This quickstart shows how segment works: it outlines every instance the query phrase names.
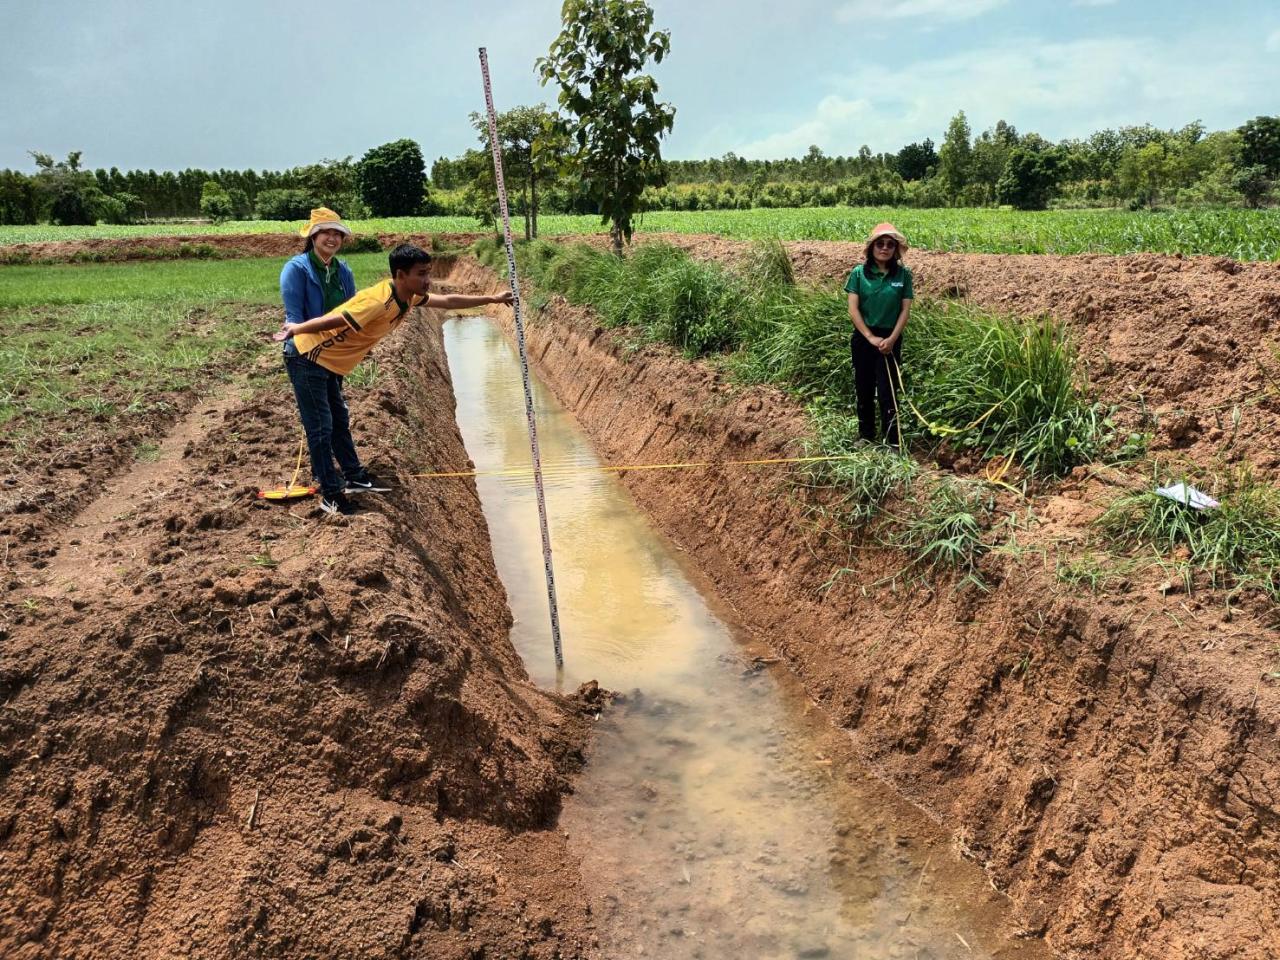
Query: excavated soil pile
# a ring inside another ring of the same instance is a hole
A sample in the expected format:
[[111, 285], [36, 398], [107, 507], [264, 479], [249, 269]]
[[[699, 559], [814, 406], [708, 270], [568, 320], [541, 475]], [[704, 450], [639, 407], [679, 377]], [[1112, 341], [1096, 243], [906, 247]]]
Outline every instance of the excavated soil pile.
[[[1199, 462], [1247, 462], [1274, 475], [1280, 473], [1280, 263], [1242, 263], [1224, 258], [1157, 255], [1103, 256], [960, 254], [912, 249], [905, 260], [913, 268], [918, 295], [966, 300], [986, 309], [1022, 316], [1052, 315], [1070, 324], [1093, 387], [1107, 400], [1125, 406], [1121, 417], [1134, 428], [1147, 429], [1146, 413], [1157, 420], [1152, 448]], [[863, 254], [862, 243], [792, 242], [786, 244], [799, 283], [838, 290]], [[675, 234], [639, 234], [637, 241], [671, 243], [699, 258], [734, 264], [750, 245], [717, 237]], [[608, 238], [570, 238], [604, 246]], [[1239, 426], [1233, 424], [1233, 407], [1239, 410]]]
[[198, 407], [184, 423], [190, 438], [134, 478], [124, 477], [68, 524], [50, 528], [46, 566], [7, 562], [0, 669], [0, 953], [6, 957], [578, 957], [588, 950], [584, 898], [562, 834], [551, 829], [585, 741], [589, 705], [533, 687], [507, 637], [510, 619], [474, 485], [426, 485], [409, 474], [468, 462], [456, 427], [438, 320], [423, 314], [384, 346], [374, 387], [356, 391], [353, 417], [366, 459], [397, 486], [351, 520], [319, 519], [313, 500], [285, 507], [256, 500], [256, 487], [288, 479], [300, 430], [286, 381], [215, 407]]
[[[299, 253], [304, 241], [293, 233], [273, 234], [203, 234], [123, 237], [4, 245], [0, 247], [0, 264], [7, 264], [180, 259], [208, 259], [258, 257], [284, 257]], [[385, 251], [405, 241], [429, 248], [433, 243], [452, 249], [465, 247], [484, 234], [469, 233], [415, 234], [411, 233], [378, 233], [373, 235]]]
[[[904, 557], [869, 540], [852, 550], [814, 523], [808, 494], [774, 473], [723, 469], [624, 474], [625, 482], [652, 519], [708, 574], [748, 628], [777, 651], [835, 721], [849, 730], [863, 758], [952, 832], [961, 850], [985, 866], [994, 884], [1008, 893], [1026, 936], [1042, 936], [1065, 957], [1263, 960], [1280, 954], [1280, 863], [1273, 854], [1280, 839], [1280, 691], [1260, 676], [1274, 665], [1274, 607], [1231, 612], [1211, 596], [1141, 591], [1096, 599], [1075, 595], [1038, 562], [988, 554], [984, 561], [985, 591], [911, 582], [898, 590], [863, 588], [903, 568]], [[807, 423], [794, 401], [772, 388], [735, 388], [713, 369], [601, 329], [590, 314], [555, 299], [526, 329], [531, 355], [552, 388], [592, 436], [606, 462], [633, 463], [769, 458], [794, 454]], [[1089, 513], [1071, 484], [1030, 506], [1061, 500]], [[482, 282], [493, 275], [474, 264], [463, 269], [462, 282]]]

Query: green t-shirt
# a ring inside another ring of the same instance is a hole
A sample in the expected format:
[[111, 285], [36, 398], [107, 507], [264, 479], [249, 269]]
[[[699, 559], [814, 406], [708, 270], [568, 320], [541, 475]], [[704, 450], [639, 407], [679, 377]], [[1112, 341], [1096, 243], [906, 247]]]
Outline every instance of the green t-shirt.
[[327, 266], [312, 249], [308, 254], [311, 262], [319, 277], [324, 299], [324, 312], [327, 314], [343, 304], [348, 298], [342, 287], [337, 257], [332, 258]]
[[908, 267], [900, 266], [896, 275], [891, 277], [875, 268], [868, 272], [864, 264], [859, 264], [852, 271], [844, 287], [845, 292], [859, 296], [859, 309], [867, 326], [878, 333], [891, 333], [896, 325], [904, 300], [914, 299], [912, 272]]

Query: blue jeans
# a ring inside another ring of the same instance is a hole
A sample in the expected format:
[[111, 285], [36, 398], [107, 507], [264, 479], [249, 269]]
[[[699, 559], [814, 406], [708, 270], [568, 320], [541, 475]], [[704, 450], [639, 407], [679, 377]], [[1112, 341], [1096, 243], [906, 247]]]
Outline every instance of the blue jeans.
[[[319, 484], [323, 495], [330, 495], [342, 492], [345, 486], [344, 477], [359, 477], [363, 472], [350, 431], [349, 410], [342, 392], [343, 377], [299, 355], [291, 340], [286, 343], [284, 354], [286, 370], [293, 387], [308, 445], [313, 476]], [[335, 457], [341, 473], [334, 466]]]

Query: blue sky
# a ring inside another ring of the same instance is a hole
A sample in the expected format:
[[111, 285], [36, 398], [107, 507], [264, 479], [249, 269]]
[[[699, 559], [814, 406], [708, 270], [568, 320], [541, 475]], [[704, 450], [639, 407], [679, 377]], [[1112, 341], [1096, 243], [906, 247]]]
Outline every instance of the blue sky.
[[[1273, 0], [955, 0], [652, 0], [658, 26], [672, 31], [672, 55], [654, 71], [678, 117], [664, 155], [677, 159], [721, 155], [730, 150], [752, 158], [797, 155], [816, 143], [828, 154], [891, 150], [926, 136], [940, 142], [950, 115], [964, 108], [975, 133], [1002, 119], [1052, 139], [1085, 135], [1101, 127], [1148, 122], [1168, 128], [1199, 119], [1212, 130], [1233, 127], [1258, 114], [1280, 114], [1280, 2]], [[6, 55], [0, 62], [0, 167], [33, 168], [26, 151], [83, 151], [88, 166], [281, 168], [328, 157], [358, 156], [373, 145], [406, 135], [421, 143], [428, 162], [475, 144], [467, 113], [484, 108], [476, 48], [489, 48], [497, 107], [554, 100], [554, 91], [539, 86], [532, 65], [558, 31], [560, 4], [554, 0], [460, 0], [285, 3], [281, 0], [220, 0], [202, 4], [164, 0], [0, 0]]]

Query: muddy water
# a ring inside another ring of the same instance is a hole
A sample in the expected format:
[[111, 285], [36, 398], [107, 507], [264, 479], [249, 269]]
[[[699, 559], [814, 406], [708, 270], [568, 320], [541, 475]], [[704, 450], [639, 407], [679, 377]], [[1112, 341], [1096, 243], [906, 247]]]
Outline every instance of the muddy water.
[[[514, 613], [513, 639], [535, 681], [572, 688], [590, 678], [625, 696], [602, 720], [593, 755], [560, 821], [583, 865], [605, 957], [717, 958], [1037, 958], [1049, 956], [1041, 943], [1011, 937], [1002, 916], [1003, 900], [933, 825], [852, 760], [846, 739], [767, 660], [767, 652], [730, 628], [732, 617], [696, 588], [697, 574], [683, 566], [677, 549], [654, 533], [616, 478], [588, 470], [599, 462], [581, 429], [544, 386], [534, 383], [565, 652], [565, 674], [555, 675], [532, 483], [520, 477], [480, 477], [477, 482], [497, 561]], [[496, 326], [481, 318], [457, 318], [446, 323], [445, 339], [465, 445], [478, 470], [508, 470], [530, 465], [518, 362]]]

